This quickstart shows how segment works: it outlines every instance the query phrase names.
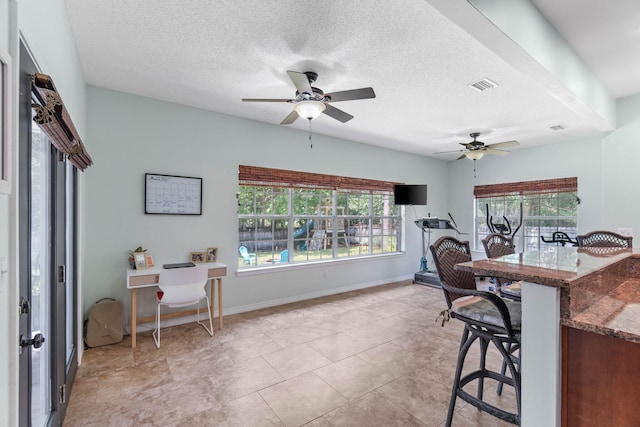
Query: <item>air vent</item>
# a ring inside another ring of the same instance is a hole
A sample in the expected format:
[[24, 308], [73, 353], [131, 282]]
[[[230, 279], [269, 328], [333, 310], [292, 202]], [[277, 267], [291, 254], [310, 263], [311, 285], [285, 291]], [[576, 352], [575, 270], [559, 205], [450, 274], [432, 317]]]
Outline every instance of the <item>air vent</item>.
[[563, 124], [558, 124], [556, 125], [552, 126], [549, 128], [555, 131], [558, 131], [563, 130], [567, 128], [567, 126]]
[[474, 89], [481, 92], [490, 89], [494, 88], [498, 86], [498, 84], [491, 80], [487, 78], [483, 79], [467, 85]]

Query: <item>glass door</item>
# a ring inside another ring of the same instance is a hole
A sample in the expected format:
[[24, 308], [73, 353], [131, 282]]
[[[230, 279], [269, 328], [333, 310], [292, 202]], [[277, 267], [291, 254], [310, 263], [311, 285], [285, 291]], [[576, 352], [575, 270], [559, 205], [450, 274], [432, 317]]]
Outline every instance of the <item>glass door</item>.
[[51, 392], [49, 381], [51, 374], [50, 369], [52, 360], [51, 329], [51, 308], [53, 295], [51, 293], [54, 288], [52, 285], [50, 257], [52, 242], [50, 232], [52, 228], [51, 217], [51, 189], [50, 185], [51, 167], [51, 146], [38, 127], [34, 125], [31, 135], [31, 172], [30, 217], [31, 221], [30, 246], [31, 271], [30, 276], [31, 287], [30, 292], [30, 338], [35, 340], [37, 336], [46, 337], [39, 348], [35, 342], [31, 350], [31, 420], [33, 426], [45, 426], [51, 414]]
[[20, 425], [37, 427], [61, 424], [66, 410], [67, 400], [77, 364], [76, 303], [75, 258], [75, 190], [76, 174], [52, 144], [44, 132], [32, 119], [34, 114], [31, 103], [42, 101], [33, 97], [31, 86], [31, 76], [36, 70], [26, 49], [21, 44], [20, 85], [19, 155], [20, 222], [19, 226], [20, 252], [20, 332], [19, 385]]

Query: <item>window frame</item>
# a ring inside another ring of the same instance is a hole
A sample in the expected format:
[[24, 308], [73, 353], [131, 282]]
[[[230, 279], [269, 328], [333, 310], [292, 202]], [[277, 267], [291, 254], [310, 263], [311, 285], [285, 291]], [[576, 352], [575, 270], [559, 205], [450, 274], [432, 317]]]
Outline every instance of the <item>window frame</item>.
[[[511, 202], [524, 207], [525, 203], [533, 198], [541, 199], [545, 198], [555, 198], [559, 200], [564, 197], [575, 198], [574, 215], [560, 215], [561, 204], [556, 203], [555, 215], [540, 215], [542, 206], [538, 204], [537, 215], [523, 213], [521, 223], [512, 225], [519, 228], [517, 232], [513, 237], [516, 251], [535, 250], [540, 250], [545, 246], [553, 245], [555, 244], [541, 242], [540, 223], [536, 226], [538, 230], [537, 235], [526, 235], [527, 227], [531, 228], [533, 221], [555, 221], [554, 231], [563, 231], [569, 234], [577, 234], [579, 201], [577, 183], [577, 178], [562, 178], [558, 179], [478, 186], [474, 187], [474, 250], [483, 251], [481, 240], [490, 234], [480, 229], [480, 218], [486, 217], [485, 209], [486, 203], [496, 200], [494, 204], [503, 204], [503, 213], [507, 208], [507, 198], [517, 198]], [[575, 223], [573, 227], [569, 227], [571, 232], [565, 226], [564, 231], [559, 223], [564, 220]], [[533, 242], [526, 243], [526, 239], [530, 239], [537, 236], [535, 249], [531, 247]], [[513, 219], [514, 215], [507, 214], [506, 217]], [[520, 222], [519, 211], [516, 217]], [[484, 218], [485, 222], [489, 218]]]
[[11, 77], [11, 58], [4, 50], [0, 49], [0, 194], [11, 194], [11, 157], [12, 119], [11, 114], [12, 110], [11, 99], [12, 82]]
[[[332, 262], [357, 259], [374, 256], [384, 256], [401, 253], [404, 221], [403, 209], [393, 203], [393, 183], [317, 174], [252, 167], [243, 167], [241, 164], [239, 174], [238, 209], [238, 247], [245, 246], [249, 252], [256, 255], [256, 263], [239, 256], [238, 271], [263, 270], [275, 267], [309, 265], [325, 262]], [[286, 209], [281, 199], [277, 208], [273, 203], [263, 210], [258, 207], [258, 195], [261, 188], [274, 193], [285, 190], [287, 200]], [[361, 211], [349, 212], [349, 195], [354, 195], [367, 203], [359, 203], [359, 208], [367, 207]], [[270, 231], [259, 227], [260, 222], [271, 228], [271, 239], [258, 239], [257, 234]], [[257, 170], [268, 178], [261, 180], [247, 179], [247, 168], [251, 174]], [[375, 198], [382, 194], [382, 215], [377, 215], [374, 209]], [[299, 236], [294, 236], [310, 219], [314, 221], [312, 236], [309, 225]], [[354, 223], [365, 224], [366, 235], [356, 232]], [[299, 183], [285, 182], [296, 174], [303, 174]], [[273, 228], [276, 220], [285, 220], [287, 225], [278, 229]], [[373, 187], [382, 185], [383, 189], [362, 189], [370, 181]], [[295, 199], [301, 195], [309, 200], [307, 205]], [[359, 188], [348, 188], [354, 185], [336, 185], [356, 181]], [[280, 182], [272, 175], [280, 172], [284, 182]], [[313, 186], [310, 181], [317, 177], [321, 185]], [[372, 224], [379, 224], [380, 231], [375, 231]], [[380, 242], [380, 249], [374, 249], [374, 242]], [[284, 261], [281, 254], [285, 249], [288, 253]], [[287, 237], [279, 236], [285, 228]], [[366, 251], [361, 250], [363, 246], [361, 242], [366, 242]], [[250, 228], [243, 226], [243, 222], [251, 224]], [[309, 256], [314, 252], [320, 257]], [[307, 257], [301, 260], [300, 253]], [[321, 231], [318, 238], [315, 231]]]

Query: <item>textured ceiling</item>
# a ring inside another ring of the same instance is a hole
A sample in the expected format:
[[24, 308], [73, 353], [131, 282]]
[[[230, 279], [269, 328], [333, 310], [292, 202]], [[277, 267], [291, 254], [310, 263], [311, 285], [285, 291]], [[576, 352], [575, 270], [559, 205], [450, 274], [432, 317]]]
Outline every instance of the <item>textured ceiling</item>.
[[[401, 2], [362, 0], [351, 2], [338, 0], [269, 2], [254, 0], [215, 1], [187, 0], [175, 1], [161, 0], [65, 0], [87, 84], [191, 106], [277, 125], [293, 108], [287, 103], [242, 103], [240, 98], [292, 98], [296, 91], [285, 71], [315, 71], [320, 75], [314, 85], [328, 92], [371, 86], [378, 96], [374, 99], [341, 102], [333, 105], [356, 117], [345, 124], [323, 115], [313, 121], [313, 132], [448, 160], [455, 159], [458, 155], [432, 155], [436, 152], [461, 149], [459, 142], [469, 142], [469, 132], [482, 132], [481, 140], [488, 144], [515, 139], [524, 147], [600, 134], [591, 122], [547, 92], [541, 86], [442, 15], [425, 0], [405, 0]], [[616, 96], [640, 92], [636, 82], [619, 82], [619, 73], [625, 73], [624, 64], [615, 63], [613, 72], [603, 66], [597, 77], [613, 80], [605, 86]], [[498, 83], [499, 87], [480, 93], [467, 85], [486, 77]], [[537, 0], [543, 13], [565, 8], [553, 7], [554, 0]], [[307, 130], [307, 122], [299, 119], [290, 127]], [[549, 127], [562, 123], [568, 128], [556, 133]], [[570, 16], [560, 15], [555, 25], [571, 20]], [[456, 0], [462, 8], [471, 8], [466, 1]], [[575, 6], [583, 0], [562, 0]], [[585, 61], [596, 69], [602, 63]], [[577, 34], [576, 46], [586, 35]], [[640, 52], [636, 38], [634, 56]], [[637, 0], [623, 0], [628, 6]]]

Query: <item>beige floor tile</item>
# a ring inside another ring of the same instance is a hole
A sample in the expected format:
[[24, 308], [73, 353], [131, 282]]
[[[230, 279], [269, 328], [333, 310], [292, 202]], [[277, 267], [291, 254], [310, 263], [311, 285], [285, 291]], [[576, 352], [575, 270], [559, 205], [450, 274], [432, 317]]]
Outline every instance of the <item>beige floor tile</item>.
[[206, 349], [190, 352], [184, 352], [165, 357], [173, 377], [176, 381], [193, 378], [208, 376], [234, 366], [234, 362], [226, 352], [221, 351], [220, 347], [215, 349]]
[[223, 399], [227, 402], [252, 393], [262, 389], [284, 381], [283, 377], [261, 357], [259, 357], [237, 363], [233, 366], [225, 369], [220, 372], [212, 372], [209, 377], [215, 390], [222, 390]]
[[64, 427], [105, 427], [118, 426], [127, 427], [140, 426], [141, 424], [138, 419], [136, 407], [123, 408], [119, 406], [114, 406], [102, 403], [99, 403], [92, 406], [92, 408], [88, 411], [75, 412], [70, 408], [65, 416]]
[[304, 427], [332, 427], [332, 424], [324, 417], [319, 417], [308, 423], [304, 424]]
[[227, 342], [222, 345], [223, 350], [236, 362], [238, 362], [250, 359], [282, 349], [282, 346], [281, 346], [268, 336], [264, 334], [260, 334], [253, 336], [244, 338], [240, 338]]
[[182, 426], [214, 426], [237, 427], [261, 427], [284, 426], [282, 422], [257, 392], [252, 394], [236, 399], [225, 404], [218, 408], [206, 410], [183, 417], [177, 425]]
[[386, 300], [381, 302], [375, 303], [362, 308], [362, 310], [379, 315], [380, 317], [385, 318], [398, 314], [399, 314], [415, 309], [415, 305], [408, 304], [406, 303], [393, 300]]
[[373, 365], [356, 356], [353, 356], [313, 371], [322, 379], [348, 399], [353, 399], [379, 387], [392, 380], [394, 377], [386, 371], [385, 367]]
[[[306, 425], [310, 427], [348, 426], [441, 425], [445, 420], [463, 323], [452, 319], [442, 328], [436, 318], [445, 306], [442, 291], [404, 281], [225, 317], [225, 328], [209, 337], [202, 327], [192, 323], [162, 329], [162, 348], [156, 349], [150, 331], [139, 333], [137, 349], [132, 349], [130, 336], [117, 345], [88, 349], [78, 370], [64, 422], [64, 426], [241, 426]], [[458, 400], [453, 426], [502, 426], [507, 424]], [[495, 394], [496, 383], [488, 381], [484, 398], [496, 405], [510, 410], [516, 407], [513, 389], [506, 386], [502, 397]], [[477, 368], [478, 351], [473, 348], [464, 372]], [[495, 350], [489, 350], [488, 365], [499, 369], [500, 361]]]
[[368, 426], [366, 427], [425, 426], [422, 422], [384, 397], [375, 392], [370, 392], [344, 405], [325, 415], [325, 418], [329, 421], [332, 426], [339, 427], [346, 426], [353, 427]]
[[265, 332], [266, 335], [283, 348], [289, 347], [304, 343], [326, 336], [321, 330], [312, 326], [308, 326], [308, 322], [293, 327], [279, 328]]
[[377, 340], [374, 336], [373, 340], [357, 336], [350, 335], [344, 332], [341, 332], [336, 334], [325, 337], [310, 342], [307, 344], [334, 362], [364, 351], [377, 345]]
[[345, 398], [313, 373], [307, 373], [284, 382], [262, 390], [259, 393], [278, 416], [287, 426], [300, 426], [340, 406], [346, 402]]
[[301, 344], [296, 346], [288, 348], [263, 356], [263, 357], [279, 374], [288, 379], [324, 366], [329, 365], [333, 362], [306, 344]]
[[97, 403], [105, 403], [119, 401], [128, 402], [136, 396], [141, 391], [170, 383], [174, 381], [170, 371], [169, 366], [165, 358], [162, 358], [155, 361], [145, 363], [112, 371], [106, 371], [98, 376]]
[[182, 381], [178, 381], [142, 391], [137, 397], [138, 405], [138, 416], [140, 423], [147, 425], [158, 425], [159, 420], [163, 426], [177, 423], [186, 416], [212, 408], [218, 408], [224, 404], [220, 390], [214, 390], [207, 376]]
[[411, 414], [425, 424], [429, 426], [438, 426], [445, 419], [449, 403], [451, 388], [437, 382], [422, 381], [411, 376], [404, 376], [393, 381], [375, 390], [398, 406]]

